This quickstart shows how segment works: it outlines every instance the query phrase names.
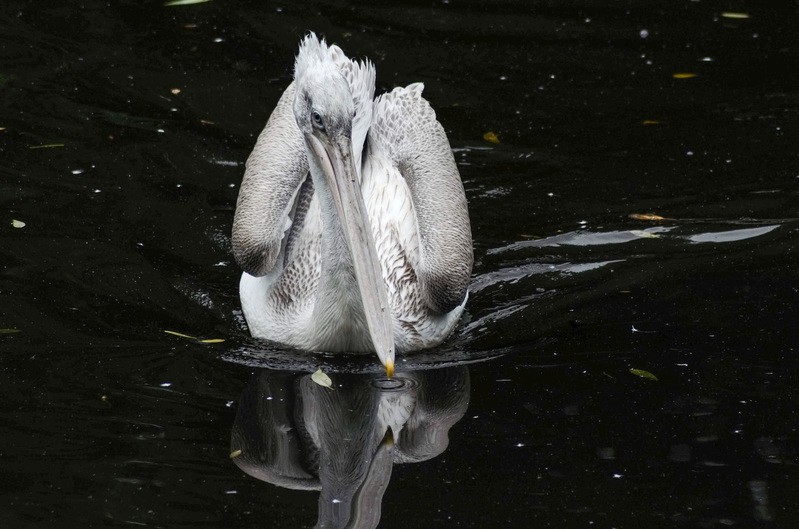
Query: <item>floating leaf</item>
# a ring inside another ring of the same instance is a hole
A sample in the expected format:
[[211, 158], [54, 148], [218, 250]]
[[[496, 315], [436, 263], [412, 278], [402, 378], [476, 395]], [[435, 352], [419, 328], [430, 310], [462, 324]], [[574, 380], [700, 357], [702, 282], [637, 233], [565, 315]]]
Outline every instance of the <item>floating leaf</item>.
[[12, 227], [17, 228], [22, 228], [26, 226], [26, 223], [22, 221], [14, 219], [12, 219], [12, 224], [11, 222]]
[[6, 127], [0, 127], [0, 132], [5, 131], [6, 129]]
[[168, 7], [173, 6], [178, 6], [198, 4], [208, 2], [212, 0], [170, 0], [165, 2], [164, 6]]
[[12, 328], [0, 328], [0, 334], [12, 334], [22, 332], [18, 329]]
[[751, 16], [747, 13], [739, 12], [722, 12], [721, 15], [722, 17], [732, 19], [747, 19]]
[[692, 78], [697, 77], [697, 74], [688, 72], [678, 72], [680, 73], [675, 73], [671, 76], [675, 79], [688, 79]]
[[484, 132], [483, 139], [486, 141], [493, 144], [499, 144], [500, 140], [498, 136], [493, 132], [489, 131], [485, 133]]
[[233, 451], [229, 454], [230, 459], [233, 459], [240, 456], [242, 454], [242, 450], [241, 449], [238, 449]]
[[177, 95], [181, 93], [181, 89], [179, 88], [173, 88], [169, 91], [174, 95]]
[[631, 230], [630, 233], [638, 237], [643, 238], [659, 238], [658, 234], [645, 231], [641, 230]]
[[629, 218], [634, 220], [649, 221], [657, 221], [666, 220], [666, 218], [652, 213], [648, 214], [639, 214], [635, 213], [629, 215]]
[[185, 339], [194, 341], [198, 343], [205, 344], [214, 344], [221, 343], [226, 340], [221, 338], [207, 339], [203, 339], [193, 336], [174, 331], [168, 330], [164, 330], [163, 332], [171, 335]]
[[652, 373], [648, 371], [634, 368], [630, 368], [630, 373], [637, 376], [655, 381], [658, 381], [658, 378]]
[[171, 335], [186, 339], [195, 340], [197, 340], [197, 338], [193, 336], [188, 335], [174, 331], [168, 330], [164, 330], [163, 332]]
[[327, 387], [332, 389], [332, 381], [328, 375], [323, 372], [321, 368], [312, 374], [311, 378], [313, 382], [322, 386]]
[[656, 125], [660, 124], [660, 122], [656, 120], [643, 120], [642, 123], [644, 125]]
[[46, 144], [34, 146], [29, 146], [30, 149], [36, 149], [55, 148], [60, 148], [65, 146], [65, 144], [61, 143], [53, 143], [51, 144]]

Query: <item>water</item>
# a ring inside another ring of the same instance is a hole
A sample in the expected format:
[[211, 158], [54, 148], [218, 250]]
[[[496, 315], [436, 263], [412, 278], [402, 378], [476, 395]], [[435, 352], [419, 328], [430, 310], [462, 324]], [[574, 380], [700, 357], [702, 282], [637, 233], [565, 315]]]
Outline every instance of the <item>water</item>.
[[[0, 199], [3, 211], [0, 232], [0, 328], [20, 331], [0, 333], [0, 525], [4, 527], [313, 527], [319, 516], [340, 519], [348, 498], [359, 498], [363, 525], [375, 524], [376, 505], [382, 505], [380, 527], [791, 527], [797, 513], [797, 313], [799, 305], [797, 270], [799, 59], [795, 42], [796, 8], [702, 2], [452, 2], [385, 5], [224, 3], [166, 8], [159, 2], [86, 2], [73, 6], [10, 1], [0, 9]], [[454, 339], [434, 354], [411, 355], [401, 363], [407, 388], [381, 388], [375, 366], [364, 359], [291, 354], [251, 342], [242, 328], [228, 237], [244, 160], [290, 76], [296, 45], [307, 28], [325, 34], [352, 56], [369, 56], [378, 66], [378, 91], [420, 80], [451, 140], [470, 202], [477, 260], [468, 313]], [[283, 435], [305, 451], [293, 469], [310, 477], [323, 461], [337, 462], [358, 484], [322, 491], [301, 491], [273, 485], [240, 470], [269, 461], [250, 448]], [[385, 438], [383, 425], [426, 418], [437, 443]], [[336, 390], [309, 385], [307, 376], [321, 365], [332, 375]], [[226, 342], [205, 344], [168, 334], [164, 330]], [[268, 417], [285, 414], [282, 428], [268, 430]], [[650, 213], [664, 219], [636, 220], [629, 215]], [[656, 381], [630, 373], [630, 368], [654, 374]], [[501, 139], [496, 145], [482, 139], [489, 130]]]

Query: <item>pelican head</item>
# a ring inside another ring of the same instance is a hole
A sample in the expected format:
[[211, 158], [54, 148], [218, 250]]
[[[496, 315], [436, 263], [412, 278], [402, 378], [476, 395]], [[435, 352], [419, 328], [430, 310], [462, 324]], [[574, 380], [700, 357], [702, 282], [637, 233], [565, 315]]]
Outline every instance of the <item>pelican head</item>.
[[362, 148], [371, 119], [374, 84], [374, 70], [371, 64], [350, 61], [337, 46], [328, 46], [311, 32], [302, 42], [295, 64], [295, 95], [293, 110], [297, 124], [304, 137], [312, 177], [323, 201], [324, 222], [340, 226], [343, 239], [348, 249], [367, 324], [375, 350], [388, 375], [392, 376], [394, 368], [394, 340], [388, 296], [360, 186]]
[[350, 87], [334, 61], [329, 57], [306, 63], [299, 60], [304, 56], [299, 55], [295, 80], [297, 88], [293, 107], [297, 125], [306, 137], [312, 136], [318, 139], [344, 137], [351, 139], [352, 126], [356, 112]]

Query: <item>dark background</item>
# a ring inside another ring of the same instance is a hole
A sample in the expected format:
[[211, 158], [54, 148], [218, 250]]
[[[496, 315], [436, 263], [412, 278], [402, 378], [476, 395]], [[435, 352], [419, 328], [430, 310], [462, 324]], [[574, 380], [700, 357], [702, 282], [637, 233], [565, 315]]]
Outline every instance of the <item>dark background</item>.
[[[500, 359], [471, 366], [471, 408], [452, 429], [449, 450], [431, 462], [396, 466], [384, 501], [381, 527], [794, 527], [799, 511], [797, 412], [799, 281], [797, 277], [799, 64], [797, 3], [658, 1], [291, 2], [215, 1], [194, 6], [164, 7], [162, 2], [89, 1], [61, 3], [5, 1], [0, 9], [0, 343], [0, 524], [4, 527], [310, 527], [316, 519], [316, 493], [283, 490], [245, 475], [229, 460], [230, 430], [240, 394], [253, 370], [232, 353], [247, 341], [238, 306], [238, 270], [229, 252], [229, 234], [243, 163], [291, 75], [297, 44], [308, 29], [324, 35], [352, 57], [368, 57], [376, 64], [378, 92], [419, 81], [448, 133], [469, 199], [476, 256], [474, 284], [465, 321], [450, 346], [476, 356], [509, 353]], [[166, 334], [164, 329], [226, 342], [204, 345]], [[628, 216], [651, 211], [665, 220], [637, 221]], [[632, 375], [629, 368], [650, 371], [658, 382]], [[501, 139], [498, 145], [482, 139], [491, 130]]]

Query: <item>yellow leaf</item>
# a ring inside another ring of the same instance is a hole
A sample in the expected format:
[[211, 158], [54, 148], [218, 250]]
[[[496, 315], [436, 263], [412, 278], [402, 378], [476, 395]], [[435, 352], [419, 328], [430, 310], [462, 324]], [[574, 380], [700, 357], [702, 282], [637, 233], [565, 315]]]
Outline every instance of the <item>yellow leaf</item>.
[[486, 141], [493, 144], [499, 144], [500, 140], [498, 136], [493, 132], [489, 131], [485, 133], [484, 132], [483, 139]]
[[751, 16], [747, 13], [739, 12], [722, 12], [721, 15], [722, 17], [732, 19], [747, 19]]
[[0, 334], [12, 334], [16, 333], [21, 332], [19, 329], [11, 328], [0, 328]]
[[322, 386], [327, 387], [332, 389], [332, 381], [328, 375], [323, 372], [321, 368], [312, 374], [311, 378], [313, 382]]
[[221, 339], [217, 338], [218, 339], [206, 339], [200, 340], [201, 343], [208, 344], [212, 344], [221, 343], [225, 341], [225, 339]]
[[196, 337], [184, 334], [174, 331], [168, 330], [164, 330], [163, 332], [168, 334], [182, 338], [193, 340], [197, 340], [197, 338]]
[[635, 213], [629, 215], [629, 218], [633, 220], [650, 221], [656, 221], [667, 220], [663, 217], [652, 213], [646, 214], [639, 214]]
[[688, 79], [692, 78], [697, 77], [697, 74], [688, 72], [678, 72], [680, 73], [675, 73], [671, 76], [676, 79]]
[[17, 228], [22, 228], [26, 226], [26, 223], [22, 221], [14, 219], [12, 219], [12, 227]]
[[181, 93], [181, 89], [179, 88], [173, 88], [169, 91], [174, 95], [177, 95]]
[[630, 373], [637, 376], [655, 381], [658, 381], [658, 379], [655, 375], [648, 371], [634, 368], [630, 368]]
[[242, 454], [242, 450], [238, 449], [233, 451], [229, 454], [230, 459], [233, 459], [240, 456]]

